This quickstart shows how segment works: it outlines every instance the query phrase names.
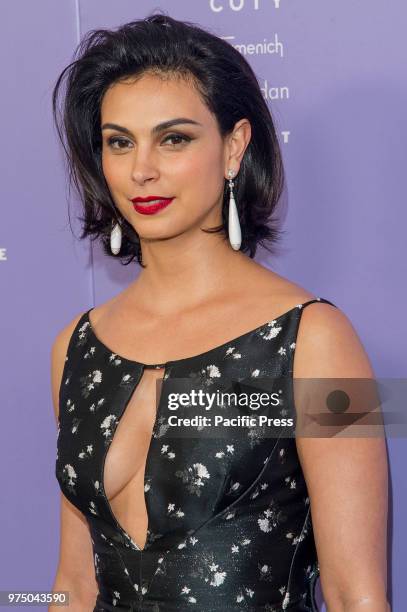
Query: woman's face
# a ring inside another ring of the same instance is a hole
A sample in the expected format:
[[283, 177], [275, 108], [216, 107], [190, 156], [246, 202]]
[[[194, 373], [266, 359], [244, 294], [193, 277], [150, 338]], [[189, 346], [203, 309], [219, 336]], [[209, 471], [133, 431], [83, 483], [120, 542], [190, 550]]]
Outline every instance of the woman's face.
[[[215, 118], [201, 100], [193, 85], [182, 79], [170, 79], [164, 80], [152, 75], [145, 75], [137, 81], [114, 84], [105, 94], [101, 106], [101, 122], [103, 142], [102, 153], [103, 172], [114, 201], [121, 214], [133, 227], [141, 239], [164, 239], [220, 224], [223, 191], [228, 167], [238, 172], [239, 166], [238, 160], [231, 156], [235, 150], [228, 144], [230, 140], [222, 141]], [[132, 198], [149, 196], [174, 199], [171, 204], [152, 215], [142, 214], [135, 209]], [[161, 123], [180, 118], [187, 119], [192, 123], [180, 122], [170, 127], [158, 128]]]

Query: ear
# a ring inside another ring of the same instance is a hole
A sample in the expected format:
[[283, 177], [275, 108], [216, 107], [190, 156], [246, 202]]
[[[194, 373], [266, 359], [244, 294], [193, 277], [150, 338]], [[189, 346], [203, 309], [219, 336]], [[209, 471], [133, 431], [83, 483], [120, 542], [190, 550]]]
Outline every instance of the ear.
[[225, 171], [226, 177], [229, 168], [233, 168], [237, 174], [246, 149], [251, 139], [251, 124], [245, 117], [236, 123], [231, 134], [228, 136], [228, 143], [226, 148]]

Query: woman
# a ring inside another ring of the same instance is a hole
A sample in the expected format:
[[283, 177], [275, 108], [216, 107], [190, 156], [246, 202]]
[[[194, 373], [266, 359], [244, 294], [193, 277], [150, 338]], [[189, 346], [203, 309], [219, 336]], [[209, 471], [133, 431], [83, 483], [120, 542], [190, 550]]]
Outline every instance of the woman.
[[[272, 251], [281, 234], [272, 218], [283, 188], [282, 160], [273, 123], [255, 76], [244, 58], [231, 45], [191, 24], [157, 14], [110, 31], [92, 31], [81, 43], [78, 57], [59, 77], [53, 96], [55, 118], [85, 210], [83, 236], [100, 237], [106, 254], [138, 261], [142, 272], [125, 290], [107, 302], [75, 317], [58, 335], [52, 349], [53, 400], [59, 428], [56, 473], [61, 489], [61, 550], [54, 590], [69, 590], [72, 610], [216, 610], [316, 610], [314, 587], [318, 574], [329, 611], [386, 611], [386, 557], [387, 470], [384, 439], [336, 439], [322, 435], [291, 438], [283, 433], [259, 435], [256, 428], [231, 427], [220, 436], [205, 435], [205, 427], [196, 427], [178, 435], [168, 422], [163, 393], [176, 378], [192, 381], [196, 389], [214, 387], [217, 382], [280, 378], [279, 392], [289, 397], [294, 378], [374, 378], [370, 362], [349, 320], [338, 308], [254, 261], [258, 243]], [[296, 393], [295, 400], [270, 409], [273, 416], [302, 415], [302, 397]], [[64, 74], [68, 76], [61, 123], [57, 123], [57, 99]], [[228, 417], [237, 411], [221, 405], [216, 412]], [[156, 383], [162, 379], [162, 388], [155, 407]]]

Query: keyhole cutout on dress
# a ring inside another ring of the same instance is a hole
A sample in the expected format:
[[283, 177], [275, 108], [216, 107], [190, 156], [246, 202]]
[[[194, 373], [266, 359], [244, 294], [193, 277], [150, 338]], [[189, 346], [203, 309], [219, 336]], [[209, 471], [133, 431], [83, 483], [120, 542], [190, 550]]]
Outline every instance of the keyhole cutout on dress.
[[147, 541], [148, 519], [148, 512], [145, 499], [145, 469], [155, 421], [161, 387], [157, 380], [163, 378], [165, 366], [157, 368], [144, 368], [140, 380], [134, 389], [114, 432], [113, 437], [106, 453], [103, 472], [103, 486], [110, 510], [119, 527], [126, 535], [130, 537], [139, 550], [143, 550]]

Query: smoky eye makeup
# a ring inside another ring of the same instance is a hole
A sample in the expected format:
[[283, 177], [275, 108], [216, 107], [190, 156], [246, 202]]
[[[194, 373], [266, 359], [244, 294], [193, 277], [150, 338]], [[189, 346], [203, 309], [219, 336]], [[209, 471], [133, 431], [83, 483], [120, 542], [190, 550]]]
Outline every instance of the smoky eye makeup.
[[[114, 149], [119, 150], [125, 148], [130, 142], [129, 140], [123, 137], [115, 136], [110, 136], [106, 138], [105, 142], [108, 147]], [[114, 146], [117, 145], [119, 146]]]
[[179, 144], [190, 142], [194, 139], [186, 134], [175, 132], [167, 134], [163, 139], [163, 142], [166, 142], [170, 140], [174, 140]]
[[[160, 144], [166, 144], [168, 143], [170, 147], [179, 148], [179, 147], [192, 141], [194, 138], [184, 133], [178, 132], [171, 132], [160, 138]], [[106, 137], [105, 142], [108, 147], [113, 150], [124, 150], [128, 149], [132, 142], [127, 138], [123, 136], [113, 135]]]

